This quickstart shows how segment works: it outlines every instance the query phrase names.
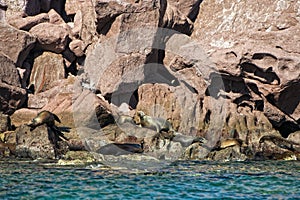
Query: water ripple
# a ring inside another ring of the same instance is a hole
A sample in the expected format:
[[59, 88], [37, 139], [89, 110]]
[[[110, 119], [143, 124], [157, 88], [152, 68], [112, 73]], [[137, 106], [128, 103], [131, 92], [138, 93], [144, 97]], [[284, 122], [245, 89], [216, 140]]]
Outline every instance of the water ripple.
[[264, 199], [269, 198], [274, 199], [294, 199], [300, 196], [299, 186], [300, 184], [300, 163], [296, 161], [290, 162], [242, 162], [224, 163], [202, 162], [177, 162], [172, 164], [166, 168], [151, 172], [129, 171], [106, 169], [96, 169], [69, 167], [58, 167], [54, 165], [48, 165], [26, 162], [0, 162], [0, 199], [204, 199], [211, 198], [236, 199]]

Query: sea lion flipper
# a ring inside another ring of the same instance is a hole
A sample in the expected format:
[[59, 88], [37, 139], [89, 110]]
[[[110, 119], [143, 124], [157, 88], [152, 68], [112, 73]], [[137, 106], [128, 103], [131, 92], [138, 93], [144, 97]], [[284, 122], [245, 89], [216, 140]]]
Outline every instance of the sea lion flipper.
[[60, 118], [59, 120], [58, 116], [53, 113], [52, 113], [54, 117], [54, 118], [57, 122], [61, 123]]

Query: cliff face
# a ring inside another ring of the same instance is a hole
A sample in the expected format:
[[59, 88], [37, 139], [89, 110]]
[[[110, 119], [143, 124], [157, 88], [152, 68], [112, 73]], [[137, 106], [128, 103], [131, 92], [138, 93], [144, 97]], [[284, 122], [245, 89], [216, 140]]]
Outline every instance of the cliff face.
[[[298, 92], [300, 88], [300, 5], [299, 1], [277, 0], [267, 0], [250, 2], [235, 0], [193, 0], [189, 1], [177, 0], [148, 0], [144, 1], [134, 0], [111, 1], [95, 0], [60, 0], [10, 1], [0, 0], [0, 67], [0, 91], [1, 111], [12, 116], [17, 125], [29, 120], [19, 118], [32, 109], [46, 109], [60, 115], [70, 127], [90, 127], [97, 129], [106, 125], [107, 113], [121, 113], [133, 116], [136, 110], [142, 110], [149, 115], [169, 119], [175, 130], [186, 135], [205, 137], [209, 141], [208, 146], [213, 147], [220, 140], [228, 138], [239, 138], [245, 142], [253, 152], [263, 151], [258, 138], [269, 133], [287, 138], [291, 133], [295, 135], [300, 128], [300, 96]], [[200, 157], [196, 152], [187, 157]]]

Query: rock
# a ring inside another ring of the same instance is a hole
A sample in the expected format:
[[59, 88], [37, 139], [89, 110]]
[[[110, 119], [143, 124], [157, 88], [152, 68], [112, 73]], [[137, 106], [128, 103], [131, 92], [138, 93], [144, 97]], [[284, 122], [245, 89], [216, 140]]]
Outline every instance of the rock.
[[80, 36], [83, 25], [82, 11], [80, 10], [78, 10], [75, 15], [74, 18], [74, 22], [72, 30], [72, 36], [76, 38], [80, 38]]
[[12, 15], [17, 12], [21, 12], [22, 14], [26, 16], [27, 15], [31, 16], [36, 15], [40, 13], [41, 4], [40, 0], [17, 0], [15, 1], [6, 1], [8, 8], [9, 14]]
[[[124, 102], [129, 102], [130, 98], [132, 94], [137, 88], [139, 82], [144, 81], [145, 77], [143, 73], [143, 65], [146, 61], [146, 56], [138, 54], [135, 54], [130, 56], [124, 56], [117, 59], [112, 63], [108, 66], [100, 66], [100, 63], [98, 63], [99, 69], [96, 65], [94, 68], [87, 69], [86, 71], [89, 75], [91, 77], [91, 81], [97, 83], [96, 87], [100, 90], [102, 95], [104, 96], [110, 93], [116, 95], [111, 98], [118, 99], [121, 94]], [[98, 72], [93, 73], [95, 69]], [[116, 101], [114, 104], [119, 105]]]
[[300, 144], [300, 131], [299, 131], [292, 133], [288, 136], [287, 140]]
[[14, 126], [18, 127], [24, 124], [27, 124], [37, 115], [38, 111], [39, 110], [35, 109], [22, 108], [17, 110], [11, 115], [11, 121]]
[[2, 82], [8, 84], [12, 86], [19, 87], [21, 87], [20, 80], [20, 78], [16, 67], [14, 63], [8, 58], [2, 54], [0, 52], [0, 82]]
[[9, 157], [15, 155], [16, 145], [12, 143], [4, 143], [0, 141], [0, 157]]
[[83, 41], [76, 39], [74, 40], [72, 40], [69, 45], [70, 50], [78, 57], [80, 57], [84, 55], [84, 45]]
[[93, 42], [97, 41], [96, 26], [96, 19], [95, 14], [94, 3], [92, 0], [88, 0], [86, 1], [77, 1], [77, 3], [80, 8], [77, 12], [74, 18], [74, 28], [72, 32], [74, 32], [79, 34], [79, 38], [84, 42], [85, 46], [89, 45]]
[[5, 83], [0, 82], [0, 111], [4, 112], [3, 113], [11, 115], [14, 111], [22, 106], [25, 101], [27, 97], [27, 95], [26, 90], [19, 87], [9, 85]]
[[245, 154], [241, 153], [240, 148], [239, 146], [232, 146], [234, 147], [229, 147], [225, 149], [219, 151], [215, 151], [211, 152], [208, 154], [206, 159], [210, 160], [219, 161], [244, 161], [248, 158], [247, 157]]
[[29, 32], [36, 37], [37, 37], [38, 43], [38, 47], [39, 47], [44, 50], [51, 51], [56, 53], [60, 53], [65, 50], [68, 40], [68, 30], [64, 27], [60, 25], [53, 24], [45, 22], [46, 23], [41, 23], [33, 27]]
[[61, 79], [64, 79], [65, 75], [64, 64], [63, 58], [60, 54], [56, 54], [51, 52], [43, 52], [41, 55], [35, 58], [30, 78], [30, 85], [33, 84], [34, 86], [34, 94], [39, 93], [47, 90], [53, 87], [52, 83]]
[[62, 17], [53, 9], [52, 9], [48, 12], [49, 18], [49, 22], [52, 24], [57, 24], [57, 25], [61, 24], [65, 24], [65, 23]]
[[5, 2], [1, 1], [0, 4], [0, 22], [5, 23], [6, 23], [6, 14], [5, 13], [7, 9], [7, 4]]
[[10, 59], [17, 65], [15, 66], [21, 66], [23, 62], [28, 55], [30, 51], [34, 46], [36, 39], [30, 34], [24, 31], [18, 30], [6, 24], [1, 23], [0, 26], [0, 52], [5, 55]]
[[22, 18], [20, 17], [16, 18], [12, 18], [8, 19], [8, 23], [14, 27], [18, 29], [28, 31], [33, 27], [38, 24], [46, 22], [49, 22], [49, 15], [46, 13], [42, 13], [34, 16], [30, 16]]
[[67, 148], [65, 143], [59, 140], [58, 136], [48, 127], [44, 125], [36, 127], [34, 130], [30, 131], [30, 126], [22, 125], [16, 129], [16, 156], [22, 158], [39, 159], [37, 158], [48, 159], [54, 159], [66, 153], [67, 152]]
[[[164, 16], [163, 27], [169, 28], [182, 33], [189, 35], [191, 34], [193, 27], [193, 23], [189, 16], [184, 13], [182, 13], [178, 7], [178, 3], [177, 5], [178, 2], [169, 2], [168, 0], [166, 10]], [[193, 3], [196, 1], [192, 1], [188, 3]], [[180, 5], [184, 4], [182, 1], [181, 4], [179, 4]], [[188, 11], [186, 11], [187, 13], [188, 14]]]
[[[296, 56], [300, 50], [294, 46], [299, 39], [298, 34], [300, 30], [297, 11], [293, 8], [297, 7], [296, 2], [286, 2], [276, 1], [270, 6], [271, 1], [267, 0], [260, 5], [256, 5], [251, 2], [237, 2], [233, 4], [227, 2], [203, 1], [200, 6], [201, 11], [197, 17], [192, 38], [200, 41], [203, 48], [208, 54], [219, 70], [228, 74], [231, 80], [238, 78], [242, 78], [246, 90], [237, 92], [237, 87], [242, 85], [241, 81], [237, 84], [231, 81], [227, 83], [222, 75], [224, 88], [217, 91], [224, 90], [227, 97], [232, 99], [236, 102], [242, 98], [233, 96], [238, 93], [251, 95], [249, 99], [244, 101], [239, 105], [250, 105], [252, 100], [255, 104], [253, 108], [261, 111], [265, 114], [272, 124], [284, 137], [288, 137], [289, 134], [300, 129], [297, 124], [299, 109], [298, 102], [300, 100], [289, 91], [296, 90], [299, 79], [298, 73], [295, 73], [299, 67], [300, 58]], [[242, 13], [251, 13], [252, 18], [246, 17]], [[265, 13], [269, 13], [266, 19], [262, 17]], [[262, 9], [260, 8], [264, 5], [267, 5]], [[263, 51], [260, 46], [264, 46]]]
[[80, 1], [78, 0], [66, 0], [65, 5], [65, 10], [67, 15], [74, 15], [76, 14], [79, 9], [80, 11]]

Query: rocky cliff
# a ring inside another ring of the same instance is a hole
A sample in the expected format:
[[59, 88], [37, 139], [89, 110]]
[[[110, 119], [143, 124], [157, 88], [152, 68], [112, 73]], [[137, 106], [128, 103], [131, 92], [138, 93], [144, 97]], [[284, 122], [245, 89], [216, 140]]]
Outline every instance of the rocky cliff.
[[[29, 121], [39, 110], [48, 110], [57, 114], [61, 119], [63, 125], [72, 129], [84, 142], [89, 150], [94, 151], [106, 144], [113, 142], [130, 142], [139, 143], [143, 140], [145, 144], [145, 151], [157, 158], [215, 159], [240, 159], [299, 158], [299, 151], [280, 144], [285, 143], [299, 145], [300, 115], [300, 80], [300, 5], [299, 1], [279, 0], [267, 0], [250, 2], [235, 0], [193, 0], [189, 1], [175, 0], [123, 0], [119, 1], [95, 0], [71, 0], [59, 1], [55, 0], [13, 1], [0, 0], [0, 110], [11, 117], [13, 125], [17, 127]], [[203, 137], [208, 141], [205, 145], [195, 142], [187, 147], [175, 141], [164, 141], [171, 138], [159, 136], [154, 148], [153, 137], [158, 138], [156, 134], [144, 128], [137, 127], [125, 128], [114, 122], [120, 115], [127, 115], [135, 118], [136, 110], [141, 110], [150, 116], [168, 119], [177, 133], [191, 137]], [[242, 141], [239, 145], [219, 150], [220, 142], [232, 138]], [[274, 135], [279, 141], [260, 141], [261, 136]]]

